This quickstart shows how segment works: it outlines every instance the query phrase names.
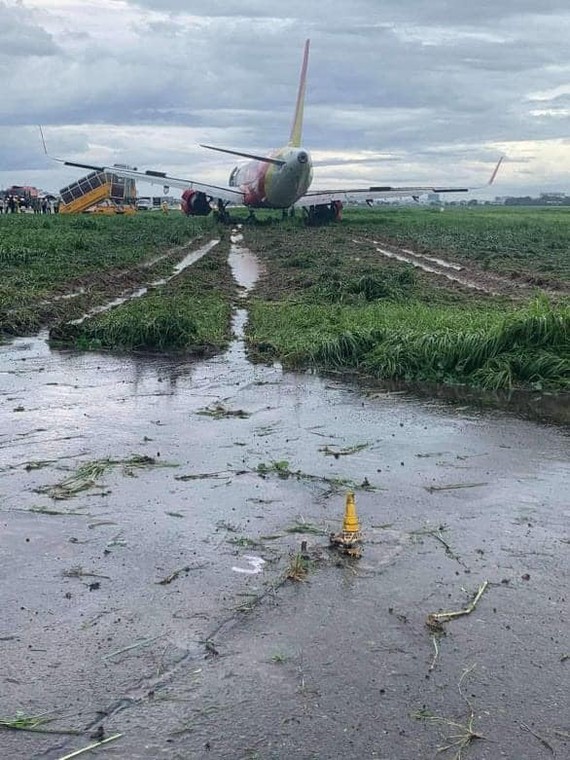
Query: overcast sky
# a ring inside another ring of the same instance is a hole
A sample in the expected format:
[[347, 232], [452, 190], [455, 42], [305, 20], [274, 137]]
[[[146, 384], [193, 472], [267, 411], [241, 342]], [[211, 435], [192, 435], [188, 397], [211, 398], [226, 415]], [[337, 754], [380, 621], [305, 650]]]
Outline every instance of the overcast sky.
[[[78, 177], [82, 172], [50, 163], [43, 154], [36, 125], [43, 124], [51, 153], [81, 162], [118, 162], [162, 170], [191, 179], [227, 183], [232, 158], [202, 150], [200, 142], [250, 151], [266, 151], [287, 143], [305, 38], [312, 38], [303, 142], [317, 164], [312, 189], [420, 182], [484, 183], [499, 154], [509, 158], [492, 193], [478, 193], [476, 197], [561, 190], [570, 193], [570, 3], [566, 0], [332, 0], [323, 3], [297, 0], [0, 0], [0, 188], [17, 182], [55, 191]], [[139, 194], [159, 194], [161, 189], [140, 186]]]

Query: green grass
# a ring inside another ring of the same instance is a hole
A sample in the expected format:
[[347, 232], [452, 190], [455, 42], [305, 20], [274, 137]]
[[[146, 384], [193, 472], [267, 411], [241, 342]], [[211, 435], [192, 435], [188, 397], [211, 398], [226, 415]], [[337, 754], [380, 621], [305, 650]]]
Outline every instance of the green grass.
[[229, 304], [219, 295], [205, 295], [201, 298], [190, 301], [185, 295], [172, 293], [167, 295], [158, 294], [139, 299], [86, 322], [75, 339], [75, 345], [79, 348], [110, 348], [122, 350], [132, 350], [179, 351], [201, 347], [221, 348], [227, 344], [227, 325], [230, 313]]
[[[98, 217], [87, 215], [70, 216], [0, 215], [0, 331], [21, 332], [38, 328], [43, 320], [41, 302], [74, 289], [92, 279], [111, 286], [112, 276], [170, 248], [187, 242], [201, 233], [212, 228], [212, 223], [207, 219], [190, 219], [177, 213], [166, 216], [151, 213], [132, 216]], [[61, 312], [71, 303], [61, 301], [58, 307]]]
[[231, 305], [230, 298], [234, 290], [227, 262], [227, 251], [220, 245], [166, 285], [104, 313], [86, 320], [79, 325], [63, 324], [51, 331], [50, 335], [56, 342], [71, 343], [78, 349], [99, 349], [188, 352], [199, 354], [213, 352], [226, 346], [230, 338]]
[[484, 269], [510, 275], [526, 275], [537, 280], [570, 280], [570, 207], [520, 208], [496, 206], [475, 207], [446, 207], [444, 212], [427, 208], [393, 208], [369, 210], [359, 209], [346, 211], [344, 224], [360, 234], [380, 237], [400, 245], [408, 245], [420, 252], [442, 252], [464, 261], [470, 261]]
[[509, 309], [481, 305], [453, 306], [432, 306], [416, 302], [400, 303], [380, 303], [358, 307], [315, 304], [253, 302], [249, 330], [249, 345], [256, 354], [271, 359], [279, 357], [288, 367], [314, 366], [330, 369], [355, 369], [380, 378], [467, 384], [492, 389], [522, 387], [566, 389], [570, 387], [570, 307], [552, 306], [545, 300], [539, 299], [529, 306]]
[[[383, 379], [471, 385], [489, 389], [532, 388], [565, 389], [569, 388], [570, 334], [568, 299], [563, 295], [570, 281], [570, 209], [515, 209], [499, 207], [429, 209], [388, 207], [376, 209], [348, 209], [341, 224], [311, 230], [294, 223], [246, 228], [245, 239], [263, 260], [267, 275], [256, 289], [247, 330], [251, 355], [266, 360], [280, 359], [286, 366], [354, 370]], [[462, 287], [383, 257], [376, 251], [375, 239], [466, 262], [484, 279], [486, 269], [508, 275], [508, 282], [501, 297]], [[539, 294], [541, 286], [555, 286], [548, 300]]]

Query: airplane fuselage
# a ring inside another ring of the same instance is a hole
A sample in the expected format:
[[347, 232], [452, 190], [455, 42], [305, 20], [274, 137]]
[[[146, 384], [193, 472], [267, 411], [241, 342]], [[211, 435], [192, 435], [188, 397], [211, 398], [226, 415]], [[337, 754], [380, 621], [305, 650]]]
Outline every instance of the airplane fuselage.
[[229, 186], [238, 188], [243, 193], [245, 205], [254, 208], [264, 208], [287, 209], [306, 193], [312, 181], [312, 164], [309, 152], [301, 148], [287, 146], [271, 153], [268, 157], [284, 163], [279, 165], [255, 160], [236, 166], [231, 173], [229, 181]]

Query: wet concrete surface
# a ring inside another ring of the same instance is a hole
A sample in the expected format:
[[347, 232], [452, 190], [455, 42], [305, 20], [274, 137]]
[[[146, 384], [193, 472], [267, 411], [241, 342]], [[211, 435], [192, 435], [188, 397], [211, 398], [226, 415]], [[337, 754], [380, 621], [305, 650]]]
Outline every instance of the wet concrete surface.
[[[124, 737], [97, 751], [107, 758], [384, 758], [392, 760], [433, 757], [458, 727], [411, 717], [421, 711], [465, 724], [473, 707], [475, 732], [483, 734], [463, 754], [476, 758], [538, 758], [552, 754], [541, 738], [562, 758], [568, 753], [568, 502], [568, 440], [565, 431], [511, 417], [350, 386], [344, 382], [248, 363], [241, 338], [247, 313], [239, 308], [233, 324], [237, 338], [225, 355], [193, 364], [180, 358], [114, 355], [50, 350], [43, 336], [17, 340], [1, 348], [0, 371], [0, 658], [0, 717], [50, 712], [63, 716], [48, 727], [89, 729], [83, 737], [0, 730], [0, 758], [55, 760], [94, 741], [88, 736], [102, 724], [107, 736], [120, 732]], [[298, 521], [339, 530], [346, 490], [337, 479], [376, 487], [355, 492], [365, 537], [363, 558], [350, 564], [328, 552], [325, 536], [286, 533]], [[64, 480], [82, 463], [105, 458], [124, 459], [143, 454], [166, 466], [109, 469], [92, 487], [65, 501], [34, 490]], [[446, 624], [433, 670], [434, 645], [425, 621], [429, 612], [463, 609], [485, 579], [490, 584], [473, 612]], [[305, 583], [281, 582], [303, 538], [312, 563]], [[244, 288], [241, 272], [255, 266], [236, 241], [233, 248], [234, 274]], [[321, 477], [322, 481], [271, 472], [261, 477], [257, 467], [287, 461], [289, 471]]]

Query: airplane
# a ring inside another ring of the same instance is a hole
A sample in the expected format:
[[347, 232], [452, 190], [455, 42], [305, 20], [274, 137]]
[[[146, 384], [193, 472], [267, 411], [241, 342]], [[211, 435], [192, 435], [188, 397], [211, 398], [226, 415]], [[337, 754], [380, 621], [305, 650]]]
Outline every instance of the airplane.
[[[406, 187], [378, 186], [329, 190], [310, 190], [314, 168], [309, 151], [301, 146], [302, 130], [310, 40], [306, 40], [297, 95], [294, 117], [287, 145], [266, 155], [260, 155], [208, 145], [200, 145], [207, 149], [247, 159], [247, 163], [238, 164], [231, 172], [227, 186], [219, 186], [171, 176], [156, 170], [141, 171], [113, 166], [96, 166], [54, 158], [67, 166], [112, 173], [126, 178], [164, 185], [165, 193], [172, 187], [182, 189], [181, 208], [187, 216], [206, 216], [214, 209], [222, 222], [228, 219], [227, 206], [246, 206], [253, 217], [255, 209], [281, 209], [284, 216], [298, 208], [303, 209], [309, 223], [313, 223], [340, 219], [343, 204], [354, 199], [362, 199], [369, 203], [378, 198], [412, 197], [417, 200], [418, 196], [425, 193], [464, 193], [481, 187], [410, 186]], [[486, 186], [493, 184], [504, 157], [500, 157]], [[43, 147], [47, 155], [47, 148], [42, 134]]]

